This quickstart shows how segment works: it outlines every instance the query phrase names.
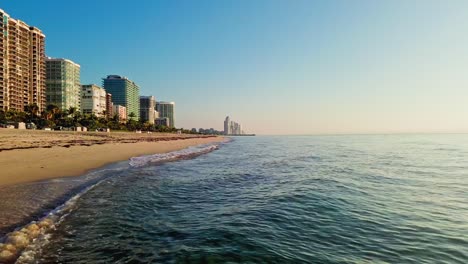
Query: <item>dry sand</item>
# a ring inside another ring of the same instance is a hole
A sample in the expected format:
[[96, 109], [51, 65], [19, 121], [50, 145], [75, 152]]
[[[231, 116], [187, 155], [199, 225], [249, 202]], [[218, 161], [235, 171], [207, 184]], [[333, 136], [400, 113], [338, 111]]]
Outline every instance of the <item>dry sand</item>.
[[27, 131], [0, 129], [0, 186], [68, 176], [75, 176], [83, 174], [90, 170], [95, 169], [114, 162], [127, 160], [132, 157], [157, 153], [162, 153], [174, 151], [201, 144], [223, 141], [223, 137], [204, 137], [188, 135], [162, 134], [158, 133], [148, 134], [124, 133], [87, 133], [65, 132], [33, 131]]

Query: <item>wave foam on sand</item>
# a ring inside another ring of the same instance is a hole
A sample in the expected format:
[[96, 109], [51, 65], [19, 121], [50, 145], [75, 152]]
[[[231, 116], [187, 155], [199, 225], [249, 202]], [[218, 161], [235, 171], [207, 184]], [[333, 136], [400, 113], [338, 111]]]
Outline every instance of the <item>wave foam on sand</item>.
[[[33, 221], [27, 225], [8, 234], [4, 238], [0, 238], [0, 263], [29, 263], [34, 260], [41, 248], [48, 242], [51, 232], [76, 208], [76, 204], [80, 197], [106, 180], [106, 177], [98, 182], [85, 188], [67, 201], [50, 212], [38, 221]], [[205, 144], [205, 145], [190, 147], [177, 151], [166, 153], [149, 155], [131, 158], [129, 164], [132, 167], [139, 167], [151, 164], [190, 158], [214, 151], [219, 148], [219, 144]]]

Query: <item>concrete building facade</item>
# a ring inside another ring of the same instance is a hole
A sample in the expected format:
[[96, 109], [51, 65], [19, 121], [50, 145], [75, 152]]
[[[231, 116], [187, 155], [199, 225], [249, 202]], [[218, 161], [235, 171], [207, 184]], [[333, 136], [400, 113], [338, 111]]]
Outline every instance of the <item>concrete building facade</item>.
[[140, 117], [140, 109], [139, 86], [134, 82], [125, 77], [117, 75], [109, 75], [103, 79], [103, 87], [107, 92], [112, 94], [112, 102], [116, 105], [120, 105], [126, 107], [127, 114], [126, 119], [130, 119], [129, 115], [132, 113], [135, 115], [134, 120], [138, 120]]
[[46, 98], [47, 104], [56, 104], [62, 111], [74, 106], [79, 111], [81, 111], [81, 95], [80, 72], [80, 65], [77, 64], [70, 60], [61, 58], [46, 58]]
[[108, 119], [113, 117], [114, 116], [113, 109], [112, 94], [108, 93], [106, 93], [106, 116]]
[[0, 9], [0, 110], [6, 110], [10, 109], [20, 111], [24, 111], [24, 107], [30, 104], [37, 104], [39, 111], [45, 110], [46, 104], [46, 97], [45, 92], [46, 88], [45, 79], [45, 35], [37, 28], [28, 25], [22, 21], [11, 18], [7, 13]]
[[155, 117], [156, 119], [155, 113], [156, 101], [154, 96], [140, 96], [140, 119], [151, 124], [155, 124]]
[[156, 105], [156, 109], [159, 114], [159, 118], [168, 118], [170, 123], [169, 127], [174, 128], [175, 126], [175, 102], [157, 102]]
[[168, 118], [162, 117], [164, 118], [157, 118], [155, 122], [156, 122], [156, 125], [160, 126], [171, 127], [170, 121], [169, 118]]
[[103, 88], [98, 86], [94, 84], [88, 85], [82, 85], [81, 96], [81, 110], [83, 114], [93, 114], [99, 117], [103, 117], [107, 110], [106, 99], [106, 92]]
[[127, 120], [127, 111], [126, 107], [125, 107], [121, 105], [113, 105], [113, 111], [114, 115], [117, 115], [120, 122], [126, 122]]

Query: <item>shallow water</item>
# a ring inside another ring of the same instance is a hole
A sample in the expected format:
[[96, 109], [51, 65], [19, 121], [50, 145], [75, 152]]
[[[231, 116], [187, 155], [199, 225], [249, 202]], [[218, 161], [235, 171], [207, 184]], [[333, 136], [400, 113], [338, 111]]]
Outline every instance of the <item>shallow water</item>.
[[238, 138], [215, 151], [194, 158], [165, 163], [144, 163], [105, 173], [102, 182], [82, 195], [76, 202], [73, 209], [60, 222], [45, 243], [28, 254], [25, 263], [204, 263], [234, 262], [309, 263], [468, 263], [468, 135], [393, 135], [389, 136], [342, 136], [266, 137]]

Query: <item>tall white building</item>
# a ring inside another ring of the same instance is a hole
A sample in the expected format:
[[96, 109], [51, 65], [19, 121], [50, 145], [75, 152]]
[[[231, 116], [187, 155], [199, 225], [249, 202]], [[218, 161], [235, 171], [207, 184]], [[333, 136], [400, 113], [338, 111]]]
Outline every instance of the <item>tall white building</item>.
[[81, 106], [83, 114], [93, 114], [99, 117], [103, 116], [106, 111], [106, 91], [102, 88], [94, 84], [88, 85], [82, 85], [81, 98]]
[[224, 133], [225, 135], [229, 135], [232, 134], [230, 129], [231, 127], [231, 123], [230, 118], [231, 117], [227, 116], [224, 122]]

